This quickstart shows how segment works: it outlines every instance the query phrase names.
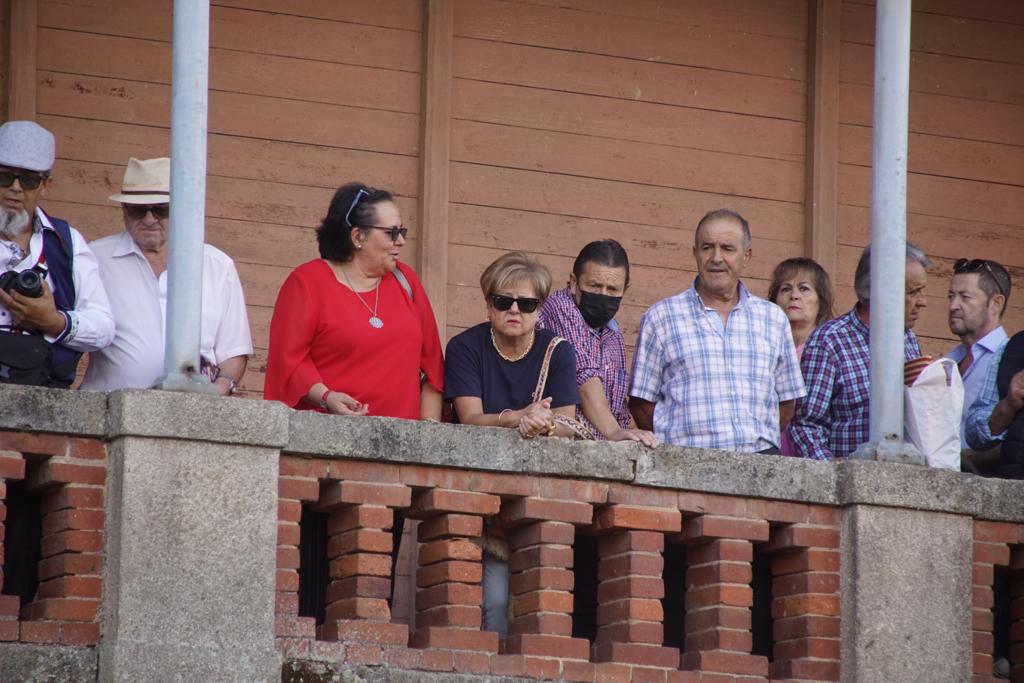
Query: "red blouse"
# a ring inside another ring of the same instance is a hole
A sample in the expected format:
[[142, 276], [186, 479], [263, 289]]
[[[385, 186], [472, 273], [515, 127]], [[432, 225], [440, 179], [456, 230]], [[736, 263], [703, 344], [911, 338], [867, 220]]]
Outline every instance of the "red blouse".
[[360, 297], [372, 310], [376, 294], [372, 292], [357, 293], [339, 282], [326, 260], [318, 259], [299, 266], [287, 278], [278, 295], [271, 322], [264, 399], [280, 401], [295, 409], [321, 410], [302, 400], [312, 386], [321, 382], [332, 390], [344, 392], [368, 406], [370, 415], [420, 419], [420, 369], [425, 373], [427, 381], [439, 391], [443, 391], [443, 358], [435, 319], [427, 296], [413, 269], [403, 264], [398, 264], [413, 290], [412, 300], [392, 273], [385, 275], [380, 283], [377, 313], [384, 326], [377, 330], [369, 324], [370, 311], [359, 301]]

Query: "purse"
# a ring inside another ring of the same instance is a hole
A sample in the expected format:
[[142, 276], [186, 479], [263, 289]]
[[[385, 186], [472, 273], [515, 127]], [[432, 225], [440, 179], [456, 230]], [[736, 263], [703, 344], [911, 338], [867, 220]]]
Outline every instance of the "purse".
[[[543, 393], [546, 383], [553, 353], [559, 343], [566, 340], [562, 338], [555, 336], [550, 342], [546, 350], [536, 386], [532, 396], [532, 402], [540, 401], [543, 397]], [[575, 438], [583, 440], [594, 440], [595, 438], [590, 430], [581, 422], [577, 419], [555, 414], [554, 419], [555, 423], [564, 425], [573, 431]]]
[[0, 383], [40, 386], [47, 385], [52, 357], [52, 347], [40, 334], [23, 334], [0, 329]]

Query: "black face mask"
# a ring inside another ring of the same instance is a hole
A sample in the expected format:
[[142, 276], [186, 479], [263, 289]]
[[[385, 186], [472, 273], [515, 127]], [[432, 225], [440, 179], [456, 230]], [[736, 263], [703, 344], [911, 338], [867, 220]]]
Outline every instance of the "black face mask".
[[622, 298], [588, 292], [581, 289], [579, 291], [580, 298], [578, 305], [581, 314], [585, 321], [591, 328], [598, 329], [604, 327], [615, 315], [619, 308]]

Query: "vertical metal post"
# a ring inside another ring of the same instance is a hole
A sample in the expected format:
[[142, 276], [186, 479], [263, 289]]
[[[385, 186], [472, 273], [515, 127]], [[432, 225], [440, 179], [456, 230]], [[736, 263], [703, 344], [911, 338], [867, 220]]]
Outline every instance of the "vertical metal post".
[[203, 249], [205, 221], [205, 182], [206, 176], [210, 0], [174, 0], [173, 10], [172, 77], [170, 221], [169, 225], [168, 292], [165, 346], [164, 376], [159, 386], [164, 389], [191, 391], [212, 391], [209, 382], [198, 374], [199, 366]]
[[873, 163], [871, 224], [870, 335], [871, 370], [870, 413], [870, 440], [875, 452], [874, 459], [904, 461], [903, 426], [904, 303], [906, 256], [906, 217], [911, 0], [878, 0], [876, 4], [876, 24], [874, 78]]

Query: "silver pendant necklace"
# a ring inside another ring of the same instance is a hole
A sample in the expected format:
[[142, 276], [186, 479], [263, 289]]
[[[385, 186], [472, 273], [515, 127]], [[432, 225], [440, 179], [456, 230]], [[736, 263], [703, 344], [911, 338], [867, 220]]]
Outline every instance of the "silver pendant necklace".
[[340, 268], [347, 284], [360, 302], [370, 312], [371, 316], [368, 320], [369, 325], [376, 329], [381, 329], [384, 325], [383, 321], [377, 314], [379, 299], [379, 288], [382, 278], [379, 278], [375, 289], [375, 302], [372, 310], [360, 294], [355, 290], [344, 268]]

